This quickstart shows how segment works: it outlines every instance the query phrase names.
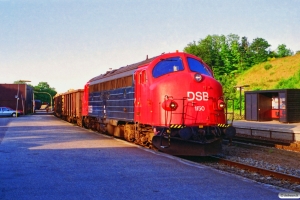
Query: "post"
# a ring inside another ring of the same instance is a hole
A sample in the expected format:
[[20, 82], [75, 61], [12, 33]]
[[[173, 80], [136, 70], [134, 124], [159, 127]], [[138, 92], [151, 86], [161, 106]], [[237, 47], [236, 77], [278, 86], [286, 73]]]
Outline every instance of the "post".
[[32, 113], [35, 113], [35, 103], [34, 94], [34, 90], [32, 94], [33, 95], [32, 106], [33, 106], [32, 111]]
[[18, 83], [18, 89], [16, 97], [17, 101], [16, 106], [16, 118], [18, 115], [18, 107], [19, 93], [19, 84], [22, 83], [26, 84], [26, 82], [32, 82], [28, 80], [21, 80], [17, 81]]
[[240, 116], [242, 116], [241, 113], [242, 108], [241, 105], [242, 107], [241, 97], [241, 93], [242, 87], [238, 88], [240, 89]]
[[18, 115], [18, 107], [19, 93], [19, 81], [18, 83], [18, 89], [16, 97], [17, 101], [16, 106], [16, 118]]
[[241, 95], [242, 97], [242, 92], [241, 92], [244, 87], [250, 87], [250, 85], [244, 85], [240, 86], [235, 86], [234, 88], [240, 89], [239, 90], [240, 92], [239, 93], [240, 107], [240, 116], [243, 116], [241, 115], [242, 113], [242, 100]]

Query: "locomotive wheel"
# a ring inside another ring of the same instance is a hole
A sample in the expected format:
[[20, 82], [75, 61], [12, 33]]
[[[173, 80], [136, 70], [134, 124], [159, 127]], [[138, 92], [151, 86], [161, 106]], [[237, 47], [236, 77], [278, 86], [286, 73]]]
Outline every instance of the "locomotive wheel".
[[81, 126], [82, 128], [83, 124], [81, 119], [77, 118], [77, 124], [80, 128]]
[[115, 127], [113, 125], [109, 124], [107, 124], [107, 131], [109, 134], [110, 135], [114, 135], [114, 131]]
[[124, 128], [120, 126], [116, 126], [118, 127], [115, 127], [114, 132], [114, 136], [120, 138], [124, 138]]
[[128, 139], [129, 133], [127, 129], [125, 129], [124, 132], [124, 139], [128, 141], [130, 141]]
[[97, 132], [101, 132], [101, 128], [99, 123], [97, 123], [96, 126], [96, 130]]
[[114, 133], [112, 134], [116, 137], [120, 137], [120, 128], [118, 126], [114, 128]]

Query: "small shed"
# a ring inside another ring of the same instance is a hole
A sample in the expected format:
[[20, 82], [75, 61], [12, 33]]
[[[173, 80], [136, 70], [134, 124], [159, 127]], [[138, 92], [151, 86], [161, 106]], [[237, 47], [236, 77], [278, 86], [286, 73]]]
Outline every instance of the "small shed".
[[33, 87], [30, 86], [26, 84], [0, 84], [0, 106], [11, 107], [9, 108], [15, 109], [22, 110], [25, 114], [32, 113], [33, 103], [32, 105], [33, 93]]
[[245, 91], [245, 119], [251, 121], [266, 121], [277, 120], [281, 122], [287, 123], [292, 122], [300, 122], [300, 89], [280, 89], [278, 90], [271, 90], [249, 91]]

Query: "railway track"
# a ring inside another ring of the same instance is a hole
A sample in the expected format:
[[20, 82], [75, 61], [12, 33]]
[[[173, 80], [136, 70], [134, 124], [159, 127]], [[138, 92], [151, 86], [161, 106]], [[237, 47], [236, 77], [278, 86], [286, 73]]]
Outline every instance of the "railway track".
[[[235, 144], [235, 143], [247, 145], [258, 145], [264, 147], [273, 147], [277, 149], [286, 150], [291, 151], [300, 152], [300, 143], [293, 142], [293, 143], [286, 141], [272, 140], [268, 140], [256, 138], [244, 137], [240, 137], [236, 136], [232, 139], [232, 143]], [[223, 143], [227, 144], [230, 142], [227, 140], [223, 140]]]
[[258, 143], [247, 140], [238, 140], [240, 141], [233, 140], [231, 143], [227, 140], [223, 140], [223, 153], [217, 156], [203, 158], [191, 157], [182, 158], [195, 162], [200, 163], [219, 170], [242, 176], [255, 181], [288, 189], [295, 191], [300, 192], [300, 175], [299, 164], [297, 161], [300, 157], [299, 152], [286, 151], [281, 149], [277, 149], [274, 145], [265, 145], [265, 143]]
[[292, 183], [296, 183], [300, 184], [300, 177], [296, 177], [291, 175], [281, 173], [265, 169], [248, 165], [245, 164], [232, 161], [218, 157], [214, 156], [209, 157], [212, 161], [232, 167], [238, 168], [243, 170], [247, 170], [247, 171], [261, 174], [261, 175], [283, 180], [288, 181]]
[[[300, 141], [296, 141], [295, 139], [291, 140], [277, 139], [264, 137], [254, 136], [245, 135], [241, 134], [237, 134], [233, 139], [233, 141], [245, 142], [249, 142], [249, 143], [261, 145], [265, 146], [274, 147], [278, 149], [281, 149], [295, 151], [300, 152]], [[294, 135], [293, 137], [295, 137]]]
[[300, 177], [295, 176], [270, 170], [254, 166], [239, 162], [229, 160], [222, 157], [216, 156], [210, 156], [208, 157], [180, 157], [183, 159], [202, 164], [216, 169], [221, 171], [225, 171], [229, 173], [248, 178], [249, 179], [266, 184], [275, 186], [287, 189], [294, 191], [300, 192]]

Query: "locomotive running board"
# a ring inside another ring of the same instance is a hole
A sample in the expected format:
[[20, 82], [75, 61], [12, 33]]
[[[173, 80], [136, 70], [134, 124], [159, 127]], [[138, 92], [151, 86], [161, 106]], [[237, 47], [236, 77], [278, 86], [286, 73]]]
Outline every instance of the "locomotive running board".
[[[168, 145], [168, 139], [167, 137], [163, 137], [158, 135], [159, 136], [154, 136], [152, 139], [152, 143], [154, 147], [158, 149], [160, 151], [168, 154], [180, 156], [208, 156], [215, 155], [219, 153], [221, 153], [222, 147], [222, 143], [221, 139], [217, 139], [213, 141], [208, 143], [204, 143], [193, 141], [183, 140], [179, 138], [171, 138], [169, 147]], [[162, 145], [166, 145], [166, 146], [162, 146]]]

